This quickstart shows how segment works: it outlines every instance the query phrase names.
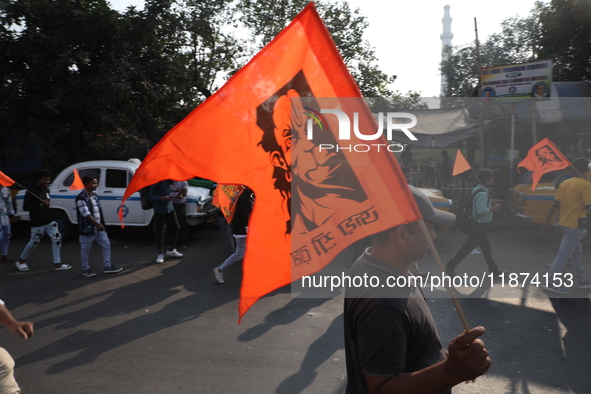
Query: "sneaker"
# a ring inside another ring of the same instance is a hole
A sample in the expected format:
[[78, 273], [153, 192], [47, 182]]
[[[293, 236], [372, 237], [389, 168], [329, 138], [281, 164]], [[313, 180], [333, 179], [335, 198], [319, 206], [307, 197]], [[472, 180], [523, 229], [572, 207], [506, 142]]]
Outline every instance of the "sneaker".
[[89, 269], [85, 270], [83, 270], [83, 276], [86, 277], [94, 277], [96, 274], [92, 271]]
[[225, 283], [223, 277], [223, 272], [220, 271], [218, 267], [215, 267], [213, 270], [216, 281], [221, 284]]
[[561, 286], [562, 287], [548, 286], [543, 286], [543, 289], [547, 291], [552, 292], [559, 294], [567, 294], [571, 292], [567, 289]]
[[29, 269], [28, 265], [24, 262], [22, 264], [18, 262], [15, 263], [17, 269], [20, 271], [28, 271]]
[[54, 271], [64, 271], [69, 270], [73, 267], [72, 266], [65, 264], [62, 263], [60, 266], [56, 267], [54, 267]]
[[104, 268], [103, 273], [108, 274], [113, 274], [121, 272], [123, 270], [122, 268], [118, 268], [112, 265], [109, 266]]
[[171, 249], [173, 250], [167, 250], [165, 255], [179, 258], [183, 257], [183, 254], [179, 253], [176, 249]]
[[182, 245], [180, 249], [182, 250], [180, 251], [185, 251], [189, 248], [188, 247], [187, 245]]
[[161, 252], [160, 255], [159, 253], [156, 259], [156, 263], [161, 264], [164, 262], [164, 256]]
[[2, 256], [1, 261], [3, 263], [11, 264], [16, 262], [10, 259], [6, 256]]
[[581, 289], [590, 289], [591, 287], [591, 280], [587, 278], [588, 279], [579, 280], [579, 283], [578, 288]]

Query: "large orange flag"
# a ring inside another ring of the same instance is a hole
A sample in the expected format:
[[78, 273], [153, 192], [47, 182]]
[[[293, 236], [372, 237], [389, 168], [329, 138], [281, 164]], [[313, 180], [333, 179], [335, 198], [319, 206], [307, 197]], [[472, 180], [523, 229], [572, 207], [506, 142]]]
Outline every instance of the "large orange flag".
[[339, 151], [336, 135], [339, 124], [333, 115], [320, 117], [319, 98], [328, 98], [325, 104], [356, 111], [349, 118], [358, 120], [360, 130], [380, 130], [366, 105], [359, 98], [352, 104], [341, 98], [361, 97], [360, 92], [342, 60], [326, 28], [311, 3], [270, 43], [224, 85], [169, 132], [151, 151], [136, 172], [125, 193], [123, 202], [135, 191], [164, 179], [183, 180], [198, 176], [226, 184], [245, 184], [253, 190], [256, 198], [249, 225], [239, 308], [240, 317], [262, 296], [299, 278], [319, 271], [350, 244], [364, 237], [400, 224], [418, 220], [420, 215], [393, 154], [386, 149], [386, 139], [375, 140], [373, 146], [353, 135]]
[[15, 181], [2, 172], [0, 170], [0, 185], [7, 187], [8, 187], [12, 186], [15, 182]]
[[452, 173], [452, 176], [458, 175], [471, 169], [471, 167], [467, 160], [465, 158], [459, 148], [457, 152], [456, 156]]
[[524, 167], [533, 172], [532, 177], [532, 191], [534, 191], [541, 177], [545, 173], [563, 169], [571, 165], [569, 161], [555, 145], [547, 137], [530, 148], [525, 159], [519, 163], [517, 167]]

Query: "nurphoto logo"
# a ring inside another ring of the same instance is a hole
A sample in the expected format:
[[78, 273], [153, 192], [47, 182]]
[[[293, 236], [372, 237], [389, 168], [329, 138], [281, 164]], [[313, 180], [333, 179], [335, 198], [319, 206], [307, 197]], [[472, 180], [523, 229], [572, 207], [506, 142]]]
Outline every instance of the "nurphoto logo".
[[[353, 112], [353, 132], [358, 139], [365, 141], [374, 141], [379, 139], [383, 133], [382, 125], [384, 124], [384, 116], [386, 120], [386, 140], [392, 140], [393, 131], [401, 131], [412, 141], [418, 140], [409, 129], [417, 125], [417, 117], [411, 113], [401, 112], [379, 112], [377, 122], [378, 126], [377, 131], [369, 133], [362, 133], [359, 127], [359, 112]], [[351, 141], [351, 121], [349, 116], [343, 111], [335, 109], [320, 109], [320, 112], [314, 110], [306, 107], [307, 112], [303, 113], [308, 116], [306, 127], [307, 127], [307, 137], [311, 142], [314, 137], [314, 124], [318, 125], [320, 131], [328, 130], [327, 123], [323, 114], [331, 114], [337, 117], [338, 125], [338, 141]], [[368, 152], [375, 149], [379, 152], [382, 148], [392, 152], [400, 152], [404, 149], [400, 143], [384, 144], [352, 144], [346, 145], [336, 144], [318, 144], [319, 151], [328, 150], [356, 152]], [[401, 119], [407, 119], [411, 122], [399, 123]]]

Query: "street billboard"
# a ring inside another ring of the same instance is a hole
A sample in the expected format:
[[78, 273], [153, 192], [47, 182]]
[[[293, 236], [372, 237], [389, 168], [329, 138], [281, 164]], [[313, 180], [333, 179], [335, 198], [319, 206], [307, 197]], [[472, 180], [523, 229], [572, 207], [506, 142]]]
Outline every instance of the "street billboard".
[[481, 94], [482, 97], [495, 97], [505, 99], [541, 98], [550, 97], [550, 88], [552, 80], [552, 60], [544, 60], [533, 62], [485, 68], [481, 70], [482, 89]]

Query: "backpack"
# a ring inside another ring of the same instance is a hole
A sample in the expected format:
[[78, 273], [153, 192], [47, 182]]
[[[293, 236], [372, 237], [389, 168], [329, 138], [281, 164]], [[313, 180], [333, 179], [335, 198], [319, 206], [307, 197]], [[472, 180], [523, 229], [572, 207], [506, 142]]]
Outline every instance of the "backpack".
[[482, 189], [478, 189], [469, 196], [466, 197], [454, 204], [453, 203], [452, 211], [456, 216], [456, 222], [455, 224], [456, 228], [464, 233], [468, 234], [472, 232], [474, 227], [475, 221], [472, 216], [473, 202], [474, 197], [479, 193], [486, 191]]
[[150, 186], [143, 188], [139, 190], [140, 196], [141, 205], [143, 210], [149, 210], [153, 208], [153, 202], [149, 197], [149, 190]]

